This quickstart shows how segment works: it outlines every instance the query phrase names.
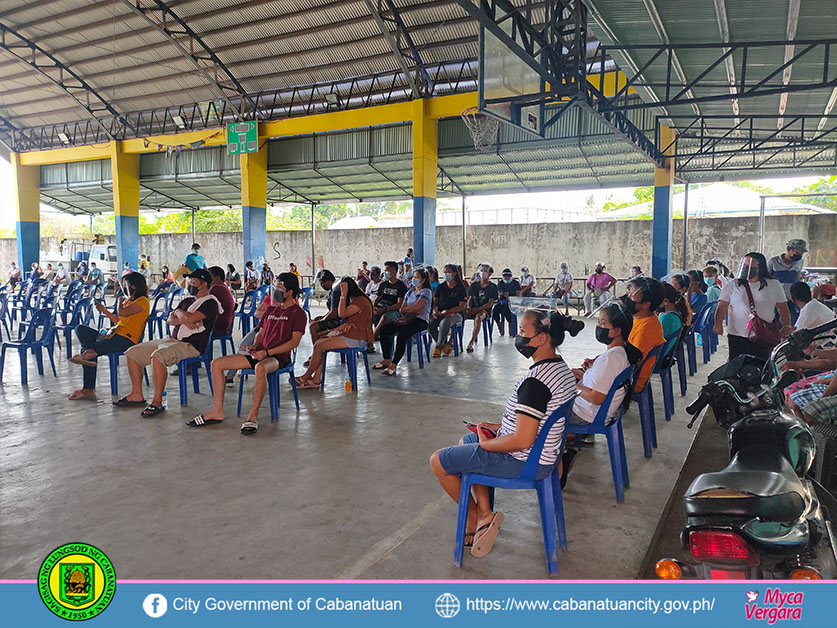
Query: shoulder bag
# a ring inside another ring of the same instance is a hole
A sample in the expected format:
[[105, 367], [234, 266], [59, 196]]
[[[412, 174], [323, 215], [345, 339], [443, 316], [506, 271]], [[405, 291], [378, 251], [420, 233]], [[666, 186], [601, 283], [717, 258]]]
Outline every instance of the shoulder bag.
[[748, 331], [748, 339], [752, 342], [765, 344], [774, 347], [778, 344], [781, 339], [780, 331], [778, 327], [774, 322], [765, 320], [758, 316], [749, 282], [746, 282], [744, 286], [748, 297], [751, 314], [747, 327]]

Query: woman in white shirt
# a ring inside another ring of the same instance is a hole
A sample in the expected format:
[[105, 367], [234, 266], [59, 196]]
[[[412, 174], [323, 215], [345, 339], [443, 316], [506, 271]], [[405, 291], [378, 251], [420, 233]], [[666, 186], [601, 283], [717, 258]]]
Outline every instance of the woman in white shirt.
[[750, 341], [748, 327], [751, 317], [751, 310], [747, 290], [749, 285], [757, 315], [765, 321], [772, 322], [774, 318], [774, 311], [778, 311], [784, 333], [790, 329], [790, 316], [783, 287], [779, 281], [773, 278], [768, 269], [765, 257], [759, 252], [750, 252], [742, 260], [737, 279], [727, 282], [722, 288], [717, 308], [714, 331], [720, 336], [723, 332], [723, 324], [729, 308], [728, 336], [729, 352], [729, 361], [743, 354], [753, 355], [767, 360], [773, 348], [769, 343]]

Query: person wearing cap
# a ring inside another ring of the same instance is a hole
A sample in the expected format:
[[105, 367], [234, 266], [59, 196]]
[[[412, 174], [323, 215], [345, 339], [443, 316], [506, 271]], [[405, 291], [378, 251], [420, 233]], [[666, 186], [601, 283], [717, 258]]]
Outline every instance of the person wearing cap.
[[592, 312], [592, 303], [594, 295], [598, 300], [599, 304], [605, 303], [611, 296], [611, 290], [615, 285], [617, 280], [611, 275], [605, 271], [606, 267], [605, 262], [597, 261], [594, 272], [587, 278], [586, 285], [587, 290], [583, 298], [586, 315], [589, 316]]
[[493, 311], [493, 319], [497, 325], [500, 335], [504, 337], [504, 319], [510, 322], [510, 336], [512, 335], [511, 322], [512, 313], [510, 309], [509, 301], [509, 297], [515, 297], [519, 296], [520, 290], [520, 285], [518, 281], [512, 277], [511, 269], [507, 268], [502, 271], [502, 278], [498, 283], [498, 302]]
[[[113, 404], [119, 407], [146, 406], [140, 415], [147, 418], [163, 413], [162, 399], [168, 374], [167, 369], [185, 359], [199, 357], [204, 353], [218, 315], [223, 312], [220, 302], [208, 291], [213, 278], [206, 269], [197, 269], [188, 275], [190, 296], [182, 300], [168, 318], [167, 323], [170, 327], [170, 337], [147, 341], [133, 346], [124, 351], [132, 386], [130, 393]], [[152, 365], [153, 396], [151, 402], [147, 403], [143, 395], [142, 378], [144, 368]]]
[[556, 277], [552, 286], [544, 292], [543, 296], [547, 296], [550, 292], [553, 299], [561, 299], [565, 309], [565, 316], [569, 316], [569, 297], [572, 292], [573, 278], [572, 274], [568, 270], [568, 262], [565, 261], [560, 263], [560, 272]]
[[770, 274], [781, 283], [784, 290], [791, 317], [791, 323], [794, 324], [799, 314], [799, 308], [794, 304], [790, 294], [790, 286], [801, 280], [803, 264], [802, 259], [804, 253], [808, 252], [806, 240], [796, 238], [788, 241], [785, 252], [768, 259], [767, 264], [767, 269]]
[[521, 266], [521, 275], [519, 281], [521, 287], [519, 296], [523, 297], [530, 296], [536, 296], [535, 289], [535, 277], [531, 275], [527, 266]]

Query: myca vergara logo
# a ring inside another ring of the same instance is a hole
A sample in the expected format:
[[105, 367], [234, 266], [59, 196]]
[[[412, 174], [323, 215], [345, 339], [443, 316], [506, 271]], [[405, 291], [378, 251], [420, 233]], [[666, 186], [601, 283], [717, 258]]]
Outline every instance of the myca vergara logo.
[[52, 551], [42, 564], [38, 576], [38, 587], [40, 596], [48, 609], [61, 618], [75, 621], [86, 620], [101, 614], [109, 604], [115, 594], [116, 580], [114, 568], [107, 556], [99, 549], [91, 545], [83, 543], [70, 543], [61, 546]]
[[751, 590], [746, 592], [747, 603], [745, 605], [745, 613], [747, 620], [754, 620], [765, 621], [769, 624], [773, 624], [777, 621], [788, 620], [801, 620], [804, 592], [783, 592], [776, 588], [767, 588], [762, 604], [758, 604], [759, 590]]

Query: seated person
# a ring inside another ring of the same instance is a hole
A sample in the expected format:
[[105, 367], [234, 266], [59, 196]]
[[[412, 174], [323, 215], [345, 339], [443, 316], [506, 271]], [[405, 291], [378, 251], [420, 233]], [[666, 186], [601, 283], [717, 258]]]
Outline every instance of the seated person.
[[398, 318], [398, 313], [408, 289], [404, 283], [398, 279], [398, 263], [394, 261], [387, 261], [384, 265], [385, 271], [377, 292], [377, 297], [372, 300], [374, 309], [373, 315], [374, 337], [378, 339], [380, 330], [385, 324]]
[[370, 279], [365, 288], [364, 291], [367, 296], [374, 303], [377, 298], [382, 279], [382, 274], [380, 266], [372, 266], [370, 269]]
[[155, 291], [165, 291], [169, 289], [174, 283], [174, 277], [166, 264], [161, 267], [161, 278], [156, 287], [158, 289]]
[[[221, 308], [217, 299], [208, 292], [212, 277], [206, 269], [198, 269], [188, 275], [190, 296], [182, 300], [166, 322], [170, 327], [170, 337], [147, 341], [130, 347], [125, 353], [132, 386], [130, 393], [113, 404], [123, 407], [147, 405], [140, 415], [147, 418], [155, 416], [166, 410], [162, 405], [162, 398], [168, 374], [167, 368], [178, 364], [181, 360], [197, 357], [203, 354], [210, 339], [211, 332]], [[143, 394], [142, 377], [144, 368], [152, 364], [152, 378], [154, 393], [151, 403], [147, 404]]]
[[10, 267], [8, 271], [8, 282], [10, 286], [13, 292], [17, 284], [21, 282], [21, 273], [20, 269], [15, 262], [11, 262]]
[[212, 337], [221, 337], [231, 334], [234, 321], [236, 306], [236, 301], [230, 289], [225, 283], [225, 271], [219, 266], [208, 267], [212, 280], [209, 291], [220, 303], [223, 313], [219, 313], [212, 331]]
[[531, 275], [527, 266], [521, 266], [521, 273], [519, 281], [521, 287], [520, 294], [521, 297], [528, 296], [537, 296], [535, 290], [535, 277]]
[[468, 291], [469, 300], [464, 316], [465, 320], [474, 320], [472, 335], [466, 348], [466, 352], [473, 352], [475, 343], [481, 330], [482, 321], [491, 315], [492, 309], [499, 296], [497, 285], [489, 281], [494, 268], [488, 263], [484, 263], [479, 266], [479, 280], [471, 284]]
[[261, 276], [261, 285], [266, 286], [272, 286], [274, 282], [274, 274], [267, 262], [265, 262], [262, 269]]
[[[342, 324], [338, 311], [340, 296], [339, 288], [333, 284], [335, 284], [336, 279], [333, 273], [328, 269], [324, 269], [320, 272], [319, 279], [321, 287], [329, 293], [327, 304], [328, 308], [328, 312], [324, 315], [313, 318], [308, 328], [312, 344], [315, 345], [318, 339], [325, 336], [332, 330], [336, 328]], [[304, 362], [303, 366], [308, 367], [313, 356], [313, 354]]]
[[[601, 308], [595, 334], [596, 340], [607, 346], [607, 350], [595, 358], [585, 359], [580, 369], [572, 369], [577, 382], [578, 396], [573, 405], [573, 412], [569, 422], [578, 425], [588, 425], [593, 423], [617, 376], [629, 366], [638, 364], [642, 358], [641, 351], [627, 341], [635, 322], [618, 301], [614, 301]], [[615, 419], [621, 403], [625, 402], [629, 387], [626, 385], [615, 392], [607, 416], [606, 424]], [[564, 455], [561, 482], [564, 487], [577, 450], [569, 447], [574, 444], [574, 435], [568, 435], [568, 448]]]
[[[384, 359], [373, 366], [374, 369], [383, 369], [382, 374], [391, 376], [396, 374], [397, 365], [404, 356], [409, 338], [415, 334], [428, 329], [429, 316], [432, 305], [432, 294], [430, 287], [429, 275], [423, 268], [419, 268], [414, 271], [411, 281], [412, 287], [407, 293], [399, 311], [399, 317], [384, 324], [380, 329], [381, 348]], [[396, 346], [393, 354], [392, 339], [393, 335], [397, 335]], [[419, 343], [418, 350], [422, 350]]]
[[498, 327], [500, 336], [504, 336], [504, 321], [508, 321], [510, 325], [510, 337], [511, 335], [511, 321], [512, 313], [509, 304], [509, 298], [519, 296], [520, 289], [520, 285], [517, 280], [512, 278], [512, 274], [511, 269], [507, 268], [502, 271], [502, 280], [497, 284], [498, 290], [498, 303], [494, 308], [492, 317]]
[[86, 262], [82, 260], [79, 263], [74, 274], [75, 274], [76, 278], [84, 281], [88, 273], [88, 267]]
[[811, 290], [807, 283], [801, 281], [793, 283], [790, 287], [790, 297], [799, 312], [795, 327], [795, 329], [812, 329], [835, 319], [835, 313], [832, 309], [815, 299], [813, 299]]
[[692, 310], [690, 300], [690, 296], [688, 293], [689, 287], [691, 284], [691, 280], [688, 275], [681, 273], [675, 273], [670, 276], [669, 282], [683, 297], [687, 305], [688, 314], [686, 322], [686, 325], [690, 325], [692, 321]]
[[355, 280], [359, 287], [365, 292], [366, 287], [370, 281], [370, 271], [368, 267], [368, 263], [366, 261], [362, 261], [362, 266], [357, 269], [357, 274]]
[[233, 264], [227, 264], [227, 271], [225, 281], [226, 285], [233, 291], [240, 290], [242, 286], [242, 282], [241, 275], [237, 271]]
[[84, 279], [84, 283], [88, 285], [98, 286], [104, 283], [104, 279], [103, 274], [101, 269], [97, 267], [96, 262], [90, 262], [89, 269], [85, 278]]
[[707, 290], [707, 286], [704, 282], [702, 272], [695, 269], [687, 271], [690, 282], [687, 291], [688, 298], [693, 314], [698, 314], [707, 303], [708, 299], [706, 295]]
[[708, 266], [703, 269], [703, 275], [704, 283], [708, 286], [706, 292], [707, 302], [712, 303], [716, 302], [719, 300], [721, 289], [721, 284], [719, 277], [718, 269], [713, 266]]
[[553, 284], [542, 296], [552, 295], [550, 296], [555, 299], [560, 298], [565, 309], [565, 315], [569, 316], [569, 297], [572, 293], [573, 277], [569, 272], [567, 262], [560, 263], [560, 272], [556, 277]]
[[147, 294], [147, 284], [144, 277], [138, 273], [133, 273], [122, 278], [122, 290], [123, 296], [118, 299], [117, 314], [111, 313], [102, 301], [93, 301], [94, 307], [114, 325], [107, 334], [102, 334], [96, 329], [81, 324], [74, 330], [82, 347], [82, 352], [71, 357], [70, 362], [83, 365], [83, 388], [75, 391], [68, 398], [72, 400], [96, 399], [97, 357], [103, 355], [124, 351], [141, 340], [150, 309], [150, 304]]
[[665, 295], [660, 306], [660, 312], [658, 317], [661, 323], [664, 337], [668, 338], [675, 334], [667, 344], [662, 355], [666, 355], [675, 347], [679, 334], [677, 334], [682, 328], [687, 317], [687, 306], [685, 300], [679, 292], [669, 283], [663, 282], [664, 294]]
[[458, 265], [454, 264], [446, 264], [443, 270], [445, 281], [439, 285], [435, 292], [433, 312], [429, 320], [428, 330], [436, 345], [433, 352], [433, 357], [440, 357], [442, 353], [449, 356], [452, 351], [450, 336], [452, 326], [463, 322], [463, 314], [467, 304], [467, 289], [462, 281]]
[[[430, 467], [445, 492], [458, 504], [462, 473], [476, 473], [504, 478], [515, 478], [519, 476], [543, 425], [555, 410], [575, 395], [575, 378], [556, 348], [562, 344], [566, 331], [575, 336], [584, 325], [557, 312], [548, 317], [539, 312], [530, 311], [521, 317], [519, 333], [515, 341], [517, 351], [533, 363], [516, 384], [506, 404], [501, 423], [477, 422], [476, 433], [469, 432], [460, 441], [459, 445], [438, 450], [430, 457]], [[475, 557], [483, 557], [491, 551], [504, 519], [503, 513], [491, 511], [488, 487], [474, 484], [469, 502], [464, 543]], [[542, 479], [552, 474], [560, 460], [566, 421], [561, 417], [554, 424], [546, 438], [535, 477]], [[496, 433], [494, 438], [487, 435], [483, 427]]]
[[53, 281], [56, 286], [61, 285], [65, 286], [69, 284], [70, 279], [67, 271], [65, 268], [63, 263], [59, 262]]
[[837, 287], [830, 283], [822, 283], [815, 286], [812, 292], [813, 297], [822, 303], [824, 303], [834, 298], [837, 291]]
[[255, 290], [261, 286], [261, 274], [254, 266], [252, 261], [247, 261], [245, 264], [245, 275], [244, 279], [245, 287], [245, 291], [249, 292], [250, 291]]
[[[627, 312], [633, 316], [633, 325], [628, 338], [629, 343], [640, 350], [644, 359], [651, 350], [665, 342], [662, 325], [655, 314], [665, 296], [665, 291], [662, 285], [658, 280], [642, 276], [628, 282], [628, 291], [624, 301]], [[637, 379], [635, 392], [641, 392], [653, 371], [655, 360], [649, 360], [643, 367]]]
[[344, 277], [332, 293], [337, 295], [336, 318], [331, 320], [344, 321], [338, 325], [330, 328], [325, 337], [321, 337], [314, 342], [313, 354], [309, 361], [307, 369], [303, 375], [297, 378], [297, 386], [302, 389], [318, 389], [322, 381], [322, 370], [324, 366], [324, 351], [345, 348], [365, 348], [372, 339], [372, 324], [373, 308], [370, 300], [351, 277]]
[[185, 424], [194, 427], [221, 423], [224, 419], [225, 372], [248, 368], [254, 370], [253, 401], [247, 419], [242, 425], [240, 431], [246, 434], [255, 433], [258, 429], [258, 413], [268, 386], [267, 378], [269, 374], [290, 364], [292, 351], [297, 348], [304, 334], [307, 322], [307, 314], [295, 303], [300, 291], [298, 278], [288, 271], [279, 275], [274, 284], [270, 304], [263, 311], [252, 340], [242, 347], [238, 354], [215, 358], [212, 363], [213, 397], [214, 406], [211, 410], [190, 420]]
[[601, 261], [596, 262], [595, 271], [586, 279], [586, 291], [583, 298], [586, 315], [591, 315], [593, 308], [593, 297], [597, 298], [600, 305], [606, 303], [611, 295], [611, 290], [618, 280], [605, 271], [606, 265]]

